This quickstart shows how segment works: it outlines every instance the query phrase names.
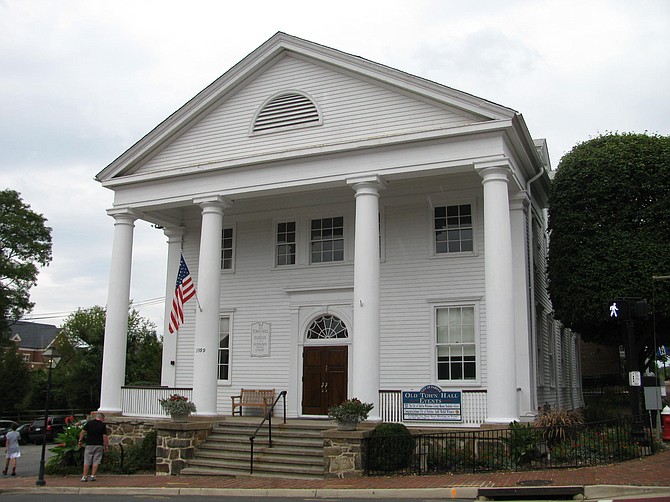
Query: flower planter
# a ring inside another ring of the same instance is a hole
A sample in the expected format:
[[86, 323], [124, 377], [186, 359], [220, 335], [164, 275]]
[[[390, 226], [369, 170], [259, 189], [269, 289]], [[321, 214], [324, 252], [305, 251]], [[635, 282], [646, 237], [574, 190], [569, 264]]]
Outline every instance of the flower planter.
[[343, 431], [353, 431], [357, 429], [357, 422], [338, 422], [337, 425], [338, 430]]
[[173, 413], [175, 414], [171, 414], [171, 419], [175, 422], [182, 423], [187, 422], [189, 414]]

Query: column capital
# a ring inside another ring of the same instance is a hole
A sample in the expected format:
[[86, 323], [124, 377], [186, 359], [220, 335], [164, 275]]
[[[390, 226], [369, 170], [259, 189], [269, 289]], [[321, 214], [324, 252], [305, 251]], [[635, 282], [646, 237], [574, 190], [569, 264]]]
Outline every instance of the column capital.
[[200, 207], [205, 207], [206, 205], [210, 205], [214, 206], [218, 205], [225, 209], [232, 206], [232, 201], [225, 197], [218, 195], [204, 195], [197, 197], [193, 198], [193, 203], [202, 206]]
[[177, 226], [173, 227], [164, 227], [163, 230], [164, 234], [167, 238], [168, 244], [177, 242], [181, 242], [183, 235], [185, 231], [185, 228], [181, 226]]
[[530, 199], [529, 194], [525, 191], [521, 191], [510, 195], [510, 209], [515, 210], [522, 210], [526, 211], [530, 204]]
[[358, 176], [346, 179], [346, 183], [356, 191], [356, 196], [360, 193], [365, 192], [372, 194], [378, 194], [379, 190], [386, 188], [388, 184], [382, 176], [376, 175], [364, 175], [362, 176]]
[[478, 163], [474, 166], [477, 173], [483, 178], [483, 182], [492, 181], [503, 181], [508, 182], [509, 180], [508, 176], [512, 174], [512, 170], [508, 160], [498, 160], [500, 159], [494, 161]]
[[135, 220], [139, 219], [139, 215], [133, 210], [129, 208], [112, 208], [107, 210], [107, 214], [115, 219], [116, 223], [122, 223], [133, 224]]

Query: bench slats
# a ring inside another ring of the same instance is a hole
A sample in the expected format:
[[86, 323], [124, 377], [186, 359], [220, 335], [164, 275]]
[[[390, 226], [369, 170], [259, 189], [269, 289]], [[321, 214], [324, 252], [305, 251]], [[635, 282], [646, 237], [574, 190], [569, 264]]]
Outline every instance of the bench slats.
[[275, 389], [241, 389], [240, 394], [236, 396], [231, 396], [232, 402], [232, 411], [233, 417], [236, 413], [236, 409], [239, 409], [239, 415], [242, 416], [242, 407], [248, 407], [263, 408], [264, 415], [267, 415], [268, 408], [273, 404], [275, 397]]

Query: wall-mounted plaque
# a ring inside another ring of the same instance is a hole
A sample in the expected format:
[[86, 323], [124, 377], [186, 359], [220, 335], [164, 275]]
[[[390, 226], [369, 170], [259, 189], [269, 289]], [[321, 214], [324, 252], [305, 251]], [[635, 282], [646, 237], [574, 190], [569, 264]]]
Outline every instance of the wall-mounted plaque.
[[270, 345], [271, 323], [261, 322], [255, 322], [251, 324], [251, 357], [270, 357]]

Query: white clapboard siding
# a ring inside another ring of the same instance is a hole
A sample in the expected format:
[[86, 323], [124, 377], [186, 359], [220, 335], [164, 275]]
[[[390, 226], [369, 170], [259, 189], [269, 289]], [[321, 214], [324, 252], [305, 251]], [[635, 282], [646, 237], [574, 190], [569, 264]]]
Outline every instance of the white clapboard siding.
[[[384, 86], [337, 72], [332, 69], [292, 57], [285, 57], [257, 77], [254, 81], [225, 100], [138, 169], [136, 173], [154, 172], [177, 167], [199, 165], [246, 156], [308, 147], [316, 145], [346, 142], [393, 134], [457, 126], [475, 122], [476, 118], [402, 94]], [[313, 99], [322, 116], [323, 125], [250, 135], [253, 119], [262, 104], [279, 91], [297, 91], [305, 93]]]
[[[480, 210], [475, 220], [475, 234], [478, 241], [477, 254], [460, 257], [431, 257], [430, 247], [431, 225], [431, 209], [425, 197], [390, 197], [385, 206], [384, 242], [386, 258], [381, 266], [381, 388], [419, 388], [434, 381], [434, 344], [431, 312], [436, 299], [452, 300], [480, 298], [480, 359], [485, 360], [483, 224]], [[230, 396], [238, 393], [241, 387], [272, 388], [289, 391], [289, 401], [299, 392], [295, 366], [298, 356], [298, 341], [305, 334], [293, 332], [291, 321], [291, 297], [286, 291], [325, 285], [353, 285], [353, 263], [349, 261], [344, 264], [276, 269], [272, 268], [273, 250], [273, 218], [277, 213], [257, 213], [238, 218], [234, 223], [236, 231], [236, 251], [235, 273], [221, 273], [221, 309], [234, 311], [231, 338], [231, 382], [218, 387], [218, 406], [221, 413], [230, 413]], [[192, 338], [193, 322], [191, 316], [180, 333], [178, 353], [178, 385], [193, 385], [188, 378], [192, 374], [193, 350]], [[251, 322], [271, 322], [271, 352], [268, 358], [251, 358], [250, 335]], [[294, 208], [296, 218], [313, 214], [343, 214], [342, 205], [324, 207], [313, 205], [298, 209], [302, 202], [310, 201], [309, 195], [295, 201], [295, 197], [285, 203]], [[192, 271], [197, 271], [197, 238], [185, 241], [187, 258]], [[352, 215], [355, 206], [353, 192], [345, 214]], [[484, 372], [480, 381], [474, 383], [473, 388], [484, 388]], [[352, 217], [346, 217], [347, 225], [352, 225]], [[197, 236], [198, 231], [190, 230], [188, 235]], [[346, 231], [347, 238], [352, 238], [354, 232]]]

